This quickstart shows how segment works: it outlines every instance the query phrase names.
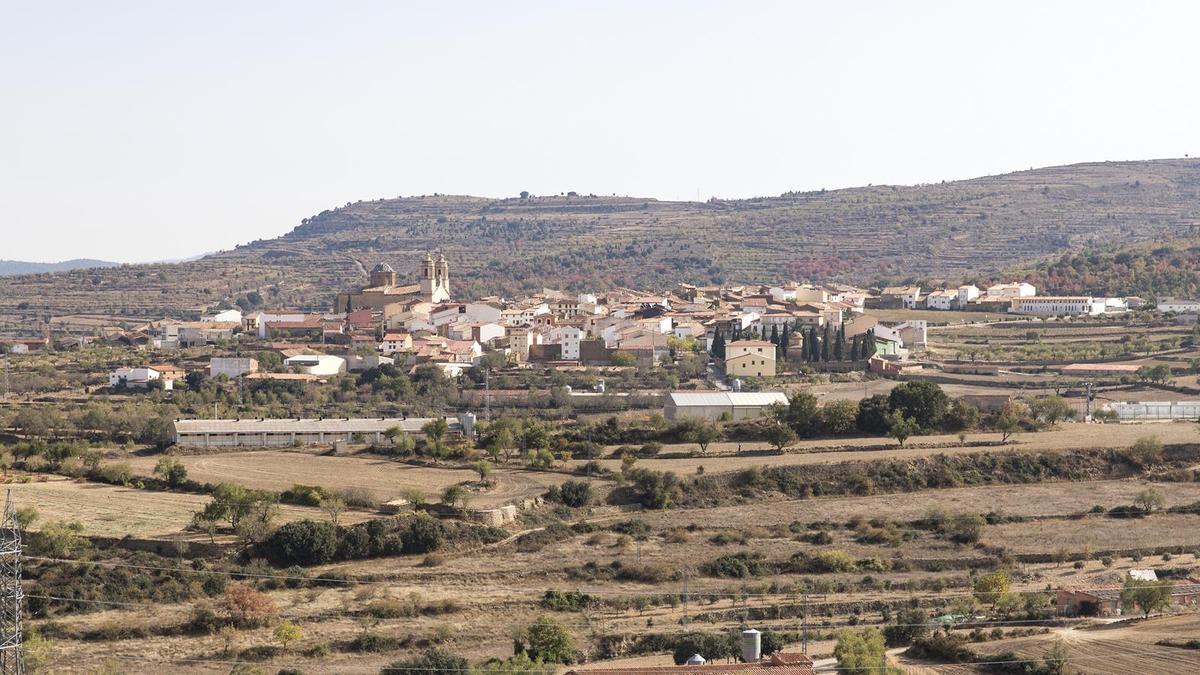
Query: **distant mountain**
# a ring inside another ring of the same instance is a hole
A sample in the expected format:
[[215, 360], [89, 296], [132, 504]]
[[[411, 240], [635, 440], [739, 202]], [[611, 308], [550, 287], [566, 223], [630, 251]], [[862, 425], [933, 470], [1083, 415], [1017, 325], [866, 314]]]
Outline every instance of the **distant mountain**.
[[74, 270], [118, 267], [121, 263], [91, 259], [73, 259], [64, 261], [49, 263], [6, 260], [0, 260], [0, 276], [5, 276], [54, 272], [61, 272]]
[[666, 290], [678, 284], [771, 283], [789, 280], [836, 281], [867, 285], [911, 279], [943, 280], [986, 279], [1015, 268], [1031, 269], [1053, 259], [1105, 247], [1200, 238], [1200, 158], [1071, 164], [938, 184], [881, 186], [799, 192], [752, 199], [675, 202], [636, 197], [601, 197], [583, 194], [497, 198], [438, 195], [355, 202], [306, 218], [290, 233], [178, 264], [126, 265], [113, 269], [0, 278], [0, 320], [79, 313], [145, 317], [177, 315], [255, 291], [272, 307], [329, 308], [336, 292], [364, 285], [369, 268], [385, 261], [398, 271], [400, 283], [414, 283], [424, 251], [439, 249], [449, 260], [452, 293], [459, 298], [517, 294], [546, 287], [570, 291], [627, 287]]

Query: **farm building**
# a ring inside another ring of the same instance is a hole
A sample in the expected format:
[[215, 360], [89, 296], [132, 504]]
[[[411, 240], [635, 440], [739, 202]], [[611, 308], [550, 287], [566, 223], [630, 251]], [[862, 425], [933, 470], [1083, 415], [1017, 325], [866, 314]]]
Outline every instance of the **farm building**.
[[[1061, 588], [1056, 591], [1056, 611], [1061, 616], [1116, 616], [1122, 613], [1120, 598], [1122, 585], [1111, 585], [1086, 588]], [[1200, 608], [1200, 583], [1191, 580], [1173, 584], [1171, 591], [1171, 600], [1172, 604], [1194, 609]]]
[[[208, 419], [176, 420], [173, 425], [174, 441], [179, 445], [207, 447], [216, 446], [240, 446], [261, 447], [318, 444], [330, 444], [336, 441], [351, 442], [357, 440], [365, 442], [382, 442], [388, 429], [397, 428], [408, 434], [422, 434], [421, 428], [434, 418], [370, 418], [274, 419], [252, 418], [248, 419]], [[457, 419], [447, 418], [449, 433], [470, 436], [474, 434], [475, 416], [471, 413], [465, 413]]]
[[781, 392], [736, 392], [714, 391], [678, 391], [670, 393], [664, 408], [665, 417], [670, 420], [683, 419], [698, 419], [717, 420], [726, 414], [730, 420], [750, 419], [763, 415], [767, 407], [774, 404], [788, 405], [787, 396]]

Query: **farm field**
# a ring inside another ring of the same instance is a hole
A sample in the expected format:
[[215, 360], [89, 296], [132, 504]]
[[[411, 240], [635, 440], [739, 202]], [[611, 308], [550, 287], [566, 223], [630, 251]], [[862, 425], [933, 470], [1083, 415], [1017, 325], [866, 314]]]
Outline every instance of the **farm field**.
[[[129, 536], [151, 538], [165, 537], [207, 539], [207, 534], [184, 532], [185, 528], [191, 523], [193, 514], [201, 510], [211, 500], [207, 495], [153, 491], [93, 483], [77, 482], [57, 476], [48, 476], [46, 481], [9, 484], [16, 506], [32, 506], [38, 510], [39, 520], [32, 527], [36, 532], [39, 522], [57, 520], [81, 522], [87, 535], [114, 537]], [[280, 519], [285, 521], [325, 517], [320, 509], [280, 504]], [[341, 516], [348, 524], [368, 519], [369, 514], [350, 510]]]
[[[980, 652], [988, 654], [1010, 651], [1027, 658], [1039, 658], [1056, 639], [1062, 639], [1067, 649], [1071, 672], [1105, 675], [1126, 675], [1130, 673], [1200, 673], [1200, 650], [1155, 645], [1159, 640], [1170, 639], [1185, 641], [1196, 637], [1200, 632], [1200, 616], [1191, 614], [1178, 616], [1158, 618], [1130, 623], [1057, 630], [1045, 635], [986, 643], [978, 646]], [[955, 672], [938, 667], [935, 672], [942, 673]]]
[[[236, 482], [251, 488], [283, 491], [295, 484], [316, 485], [327, 488], [363, 488], [372, 493], [377, 500], [385, 501], [398, 497], [405, 488], [421, 489], [430, 501], [437, 501], [442, 490], [451, 485], [479, 479], [476, 473], [464, 468], [417, 466], [377, 457], [355, 456], [327, 456], [285, 451], [251, 451], [213, 454], [180, 456], [179, 460], [187, 467], [189, 478], [208, 483]], [[560, 474], [500, 468], [491, 477], [497, 484], [491, 490], [473, 496], [470, 503], [473, 508], [492, 508], [542, 494], [546, 488], [563, 480]], [[141, 457], [130, 461], [136, 473], [150, 476], [158, 457]]]

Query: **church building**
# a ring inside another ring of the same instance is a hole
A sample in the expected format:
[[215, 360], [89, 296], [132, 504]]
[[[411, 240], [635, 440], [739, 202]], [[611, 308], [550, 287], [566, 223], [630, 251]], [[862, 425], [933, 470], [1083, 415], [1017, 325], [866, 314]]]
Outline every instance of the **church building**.
[[439, 255], [436, 261], [428, 251], [423, 259], [419, 284], [398, 286], [396, 273], [388, 263], [379, 263], [370, 272], [368, 285], [358, 291], [338, 294], [335, 303], [335, 311], [348, 312], [366, 309], [383, 311], [386, 315], [400, 310], [404, 307], [421, 302], [436, 304], [451, 301], [448, 263], [444, 255]]

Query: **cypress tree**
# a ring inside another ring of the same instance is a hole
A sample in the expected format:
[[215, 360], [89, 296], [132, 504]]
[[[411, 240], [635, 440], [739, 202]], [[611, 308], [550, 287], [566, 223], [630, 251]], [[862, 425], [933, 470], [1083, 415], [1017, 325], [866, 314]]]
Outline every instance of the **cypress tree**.
[[820, 353], [819, 343], [815, 327], [810, 327], [808, 331], [808, 341], [807, 339], [809, 362], [815, 362], [819, 361]]
[[864, 336], [862, 352], [862, 358], [865, 360], [869, 359], [877, 353], [873, 331], [868, 331]]
[[769, 341], [778, 346], [779, 344], [779, 336], [778, 325], [772, 325]]
[[714, 358], [719, 358], [723, 359], [725, 356], [725, 341], [719, 329], [717, 329], [711, 347], [711, 353]]
[[854, 336], [852, 340], [850, 355], [850, 361], [855, 362], [859, 360], [861, 351], [860, 346], [860, 340], [859, 336]]
[[836, 361], [843, 361], [846, 354], [846, 339], [843, 325], [838, 327], [837, 338], [834, 347], [834, 356]]
[[821, 360], [826, 362], [830, 361], [831, 355], [831, 333], [829, 323], [824, 326], [822, 342], [821, 356]]
[[786, 359], [787, 357], [790, 338], [790, 333], [788, 325], [786, 323], [781, 333], [779, 345], [778, 346], [781, 359]]

